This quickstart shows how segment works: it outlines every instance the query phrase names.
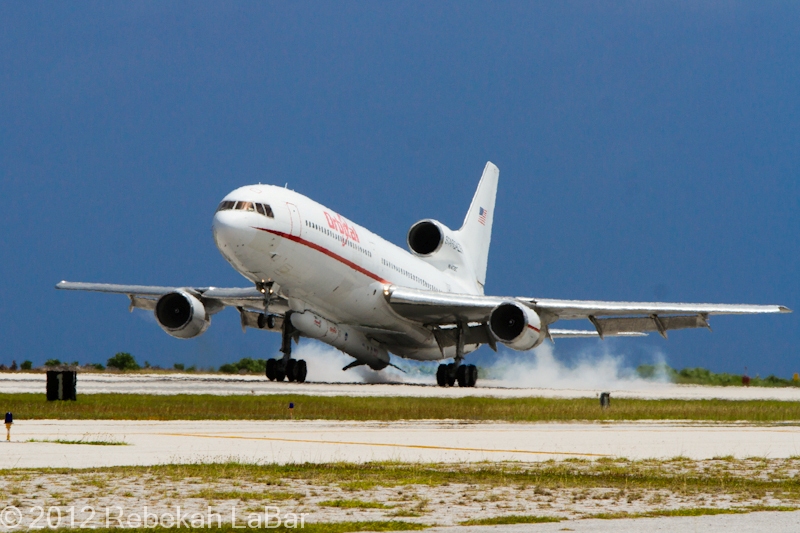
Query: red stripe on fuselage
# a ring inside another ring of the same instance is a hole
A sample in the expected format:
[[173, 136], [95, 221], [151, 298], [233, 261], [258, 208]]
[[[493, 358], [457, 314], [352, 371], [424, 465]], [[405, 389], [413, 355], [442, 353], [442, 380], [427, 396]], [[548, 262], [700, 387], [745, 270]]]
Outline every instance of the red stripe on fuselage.
[[371, 278], [382, 283], [390, 284], [390, 282], [356, 264], [321, 246], [297, 236], [278, 231], [262, 228], [254, 227], [257, 229], [292, 241], [304, 245], [320, 252]]

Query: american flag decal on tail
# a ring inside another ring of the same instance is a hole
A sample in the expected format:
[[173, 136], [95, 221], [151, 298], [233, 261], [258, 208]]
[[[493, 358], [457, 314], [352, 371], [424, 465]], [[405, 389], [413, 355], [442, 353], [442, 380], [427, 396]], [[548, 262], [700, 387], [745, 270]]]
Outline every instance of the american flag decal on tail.
[[479, 210], [478, 222], [482, 225], [485, 225], [487, 216], [488, 215], [488, 211], [482, 207], [480, 207]]

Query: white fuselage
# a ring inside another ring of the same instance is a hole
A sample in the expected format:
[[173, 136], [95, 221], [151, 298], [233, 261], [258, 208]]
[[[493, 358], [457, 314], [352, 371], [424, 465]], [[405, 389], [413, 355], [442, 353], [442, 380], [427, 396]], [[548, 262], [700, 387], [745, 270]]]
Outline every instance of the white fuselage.
[[214, 239], [221, 253], [234, 268], [251, 282], [274, 282], [282, 295], [288, 298], [292, 311], [311, 311], [333, 322], [402, 333], [403, 341], [382, 346], [387, 350], [403, 357], [421, 360], [436, 360], [454, 356], [455, 348], [440, 350], [430, 330], [400, 317], [390, 308], [384, 296], [384, 288], [391, 285], [444, 292], [479, 294], [478, 285], [469, 286], [449, 272], [441, 270], [303, 195], [287, 189], [268, 185], [253, 185], [240, 188], [227, 195], [223, 201], [259, 203], [270, 207], [272, 218], [254, 210], [229, 209], [217, 211], [213, 221]]

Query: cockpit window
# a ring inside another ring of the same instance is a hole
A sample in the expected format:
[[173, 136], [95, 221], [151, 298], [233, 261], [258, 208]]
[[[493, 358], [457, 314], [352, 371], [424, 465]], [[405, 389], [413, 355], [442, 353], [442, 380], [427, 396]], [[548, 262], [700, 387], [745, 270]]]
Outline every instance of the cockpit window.
[[217, 211], [229, 210], [234, 208], [235, 202], [231, 201], [222, 201], [219, 205]]
[[255, 211], [262, 215], [271, 218], [275, 217], [270, 205], [246, 201], [227, 201], [227, 200], [220, 203], [216, 211], [231, 210]]

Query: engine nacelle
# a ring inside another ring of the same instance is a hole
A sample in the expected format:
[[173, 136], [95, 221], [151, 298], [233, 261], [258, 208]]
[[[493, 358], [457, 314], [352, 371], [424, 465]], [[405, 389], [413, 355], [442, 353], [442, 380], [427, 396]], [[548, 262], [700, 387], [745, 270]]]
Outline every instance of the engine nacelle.
[[380, 370], [388, 366], [390, 360], [389, 355], [385, 348], [375, 345], [362, 333], [350, 327], [336, 324], [308, 311], [295, 312], [290, 315], [290, 319], [293, 326], [307, 337], [313, 338], [335, 347], [369, 366], [374, 370]]
[[459, 241], [455, 232], [436, 220], [427, 219], [415, 223], [410, 229], [407, 236], [407, 240], [410, 251], [415, 255], [443, 270], [449, 268], [456, 271], [467, 264], [464, 255], [464, 249]]
[[202, 302], [190, 293], [181, 290], [163, 295], [157, 302], [154, 311], [157, 321], [163, 330], [170, 335], [177, 338], [186, 339], [198, 336], [206, 330], [210, 323], [210, 318]]
[[541, 332], [541, 320], [537, 313], [528, 307], [515, 302], [506, 302], [497, 306], [491, 313], [489, 320], [490, 330], [497, 340], [516, 350], [522, 351], [531, 349], [539, 345], [545, 339]]

